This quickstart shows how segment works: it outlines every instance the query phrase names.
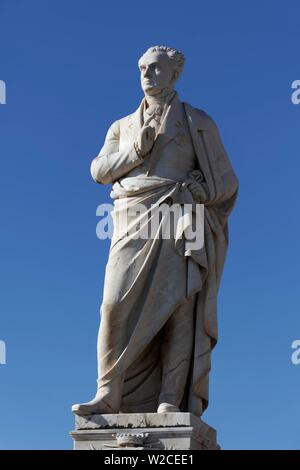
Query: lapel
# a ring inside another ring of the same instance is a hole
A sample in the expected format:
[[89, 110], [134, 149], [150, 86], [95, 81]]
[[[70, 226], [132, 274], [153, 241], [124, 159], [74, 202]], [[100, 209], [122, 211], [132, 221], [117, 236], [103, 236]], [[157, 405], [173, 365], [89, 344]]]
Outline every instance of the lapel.
[[198, 159], [200, 169], [202, 170], [205, 180], [208, 185], [211, 196], [215, 195], [216, 191], [216, 184], [215, 180], [217, 177], [217, 173], [214, 174], [212, 167], [212, 163], [215, 159], [215, 150], [216, 146], [211, 142], [211, 138], [209, 130], [209, 118], [207, 114], [202, 111], [197, 110], [187, 103], [184, 103], [184, 107], [196, 155]]
[[[163, 119], [153, 146], [152, 152], [159, 150], [178, 133], [183, 123], [183, 118], [182, 105], [178, 97], [176, 92], [170, 103], [166, 107], [163, 113]], [[128, 117], [128, 124], [127, 131], [132, 141], [134, 141], [139, 131], [143, 125], [143, 114], [145, 102], [145, 97], [136, 111]]]
[[[148, 174], [158, 160], [161, 152], [162, 148], [184, 128], [184, 118], [183, 107], [176, 92], [171, 101], [167, 104], [162, 117], [162, 122], [157, 135], [150, 155], [147, 157], [148, 161]], [[133, 114], [129, 116], [128, 128], [127, 128], [130, 139], [134, 142], [139, 131], [143, 125], [143, 113], [145, 102], [145, 97], [139, 107]]]
[[162, 123], [161, 124], [150, 155], [148, 157], [148, 167], [147, 174], [149, 174], [151, 170], [159, 159], [162, 150], [168, 143], [172, 139], [177, 135], [179, 131], [183, 129], [184, 124], [183, 117], [184, 119], [182, 105], [176, 92], [174, 96], [166, 107], [163, 113]]
[[144, 100], [143, 99], [138, 109], [132, 114], [128, 117], [127, 132], [127, 134], [131, 141], [134, 142], [140, 129], [142, 128], [143, 122], [142, 118], [143, 114], [143, 112]]
[[183, 126], [183, 118], [182, 105], [176, 92], [174, 96], [164, 111], [161, 125], [160, 127], [151, 152], [151, 159], [154, 158], [155, 160], [155, 155], [173, 138], [174, 138]]
[[[167, 104], [162, 117], [162, 122], [155, 140], [152, 152], [153, 152], [156, 146], [159, 149], [172, 139], [179, 131], [181, 126], [183, 126], [183, 115], [181, 102], [180, 102], [177, 94], [176, 92], [169, 104]], [[128, 116], [127, 130], [131, 140], [135, 140], [138, 133], [143, 126], [143, 115], [145, 103], [145, 97], [136, 111]]]

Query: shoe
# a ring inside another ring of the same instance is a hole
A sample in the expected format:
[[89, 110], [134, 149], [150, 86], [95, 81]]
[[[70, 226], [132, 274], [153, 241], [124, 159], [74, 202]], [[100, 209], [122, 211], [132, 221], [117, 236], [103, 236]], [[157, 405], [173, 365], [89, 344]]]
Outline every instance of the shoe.
[[175, 413], [180, 412], [180, 408], [174, 405], [167, 403], [162, 403], [158, 406], [157, 413]]
[[104, 401], [102, 396], [98, 395], [96, 395], [94, 399], [89, 402], [81, 404], [76, 404], [72, 406], [72, 412], [75, 414], [79, 415], [102, 414], [115, 414], [119, 412], [113, 409]]

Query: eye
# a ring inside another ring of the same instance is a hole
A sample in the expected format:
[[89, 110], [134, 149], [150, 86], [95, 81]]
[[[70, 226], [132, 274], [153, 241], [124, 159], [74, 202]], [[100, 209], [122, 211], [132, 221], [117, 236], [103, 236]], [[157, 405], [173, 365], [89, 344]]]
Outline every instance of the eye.
[[156, 66], [155, 69], [156, 72], [160, 72], [161, 70], [162, 69], [158, 66]]

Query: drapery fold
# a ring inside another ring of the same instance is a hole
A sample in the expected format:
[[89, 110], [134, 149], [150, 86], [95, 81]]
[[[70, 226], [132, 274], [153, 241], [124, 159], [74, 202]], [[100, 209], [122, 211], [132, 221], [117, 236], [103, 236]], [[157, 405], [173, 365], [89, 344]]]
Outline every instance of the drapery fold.
[[[184, 106], [195, 151], [207, 188], [208, 195], [204, 209], [204, 230], [204, 246], [199, 249], [186, 249], [187, 240], [176, 236], [175, 230], [168, 239], [160, 237], [170, 213], [163, 214], [160, 224], [151, 238], [139, 238], [139, 232], [149, 225], [151, 219], [162, 204], [191, 204], [196, 214], [196, 203], [185, 183], [153, 175], [125, 178], [114, 182], [112, 193], [115, 203], [113, 215], [115, 226], [106, 272], [102, 307], [103, 341], [108, 346], [99, 366], [99, 384], [104, 386], [119, 377], [125, 379], [121, 411], [156, 411], [160, 381], [160, 335], [166, 322], [179, 306], [196, 296], [194, 339], [194, 348], [182, 411], [188, 411], [200, 416], [208, 404], [208, 377], [210, 369], [211, 352], [217, 341], [217, 295], [227, 250], [228, 240], [227, 220], [237, 197], [238, 184], [214, 123], [205, 113], [185, 104]], [[132, 209], [128, 224], [123, 227], [121, 213]], [[134, 210], [142, 203], [147, 209], [141, 214]], [[111, 318], [109, 326], [105, 318]], [[122, 344], [118, 344], [118, 338], [122, 338]], [[124, 332], [119, 337], [116, 331]]]

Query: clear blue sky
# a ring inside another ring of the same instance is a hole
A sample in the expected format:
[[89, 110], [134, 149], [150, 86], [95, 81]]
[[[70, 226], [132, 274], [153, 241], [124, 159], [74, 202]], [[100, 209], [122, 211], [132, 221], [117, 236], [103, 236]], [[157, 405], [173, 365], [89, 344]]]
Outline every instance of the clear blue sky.
[[98, 152], [110, 123], [136, 109], [142, 97], [136, 61], [147, 47], [161, 43], [179, 47], [186, 55], [186, 67], [177, 87], [181, 99], [207, 111], [218, 123], [227, 149], [240, 180], [240, 197], [230, 223], [231, 242], [219, 298], [219, 342], [213, 356], [213, 372], [211, 376], [211, 403], [204, 420], [217, 428], [220, 445], [226, 449], [300, 449], [300, 366], [291, 365], [291, 341], [300, 339], [299, 250], [300, 107], [291, 103], [291, 82], [300, 78], [299, 61], [300, 5], [295, 1], [278, 2], [266, 1], [164, 1], [157, 3], [135, 1], [61, 0], [0, 0], [0, 78], [7, 84], [7, 104], [0, 106], [1, 203], [0, 338], [7, 343], [7, 365], [0, 365], [0, 449], [31, 449], [72, 448], [68, 432], [73, 428], [72, 403], [92, 398], [96, 384], [96, 342], [104, 272], [109, 243], [96, 239], [96, 206], [109, 200], [110, 187], [96, 185], [89, 176], [90, 161]]

